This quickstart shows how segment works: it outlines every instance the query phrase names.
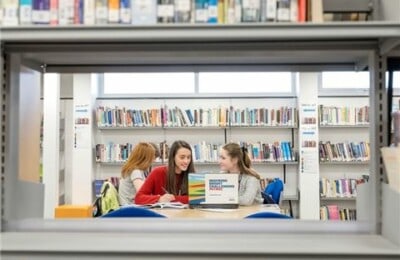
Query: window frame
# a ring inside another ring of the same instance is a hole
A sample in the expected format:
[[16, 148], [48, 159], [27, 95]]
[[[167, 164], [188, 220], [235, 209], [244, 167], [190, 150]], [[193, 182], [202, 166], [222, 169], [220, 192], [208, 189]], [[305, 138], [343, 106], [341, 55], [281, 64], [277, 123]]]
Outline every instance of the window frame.
[[285, 71], [278, 71], [281, 72], [287, 72], [291, 73], [291, 92], [261, 92], [239, 93], [232, 92], [216, 93], [199, 93], [199, 82], [198, 73], [205, 72], [271, 72], [268, 66], [246, 66], [243, 68], [236, 66], [213, 66], [196, 66], [182, 67], [176, 66], [172, 68], [164, 66], [156, 66], [138, 67], [129, 72], [191, 72], [195, 73], [195, 88], [193, 93], [185, 93], [181, 94], [177, 93], [157, 93], [145, 94], [141, 93], [135, 94], [105, 94], [104, 91], [104, 73], [99, 73], [98, 76], [99, 88], [98, 97], [103, 99], [132, 98], [158, 98], [161, 96], [164, 98], [228, 98], [267, 97], [293, 97], [297, 96], [296, 90], [297, 88], [297, 72]]

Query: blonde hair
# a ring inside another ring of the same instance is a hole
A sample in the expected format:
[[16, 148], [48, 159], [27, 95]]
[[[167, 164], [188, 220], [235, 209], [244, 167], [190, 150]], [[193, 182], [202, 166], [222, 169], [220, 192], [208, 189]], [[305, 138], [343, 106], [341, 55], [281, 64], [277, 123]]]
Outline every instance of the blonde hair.
[[223, 148], [228, 154], [231, 158], [237, 158], [238, 160], [238, 166], [240, 170], [241, 173], [251, 175], [257, 178], [257, 179], [261, 179], [261, 177], [251, 166], [251, 160], [249, 156], [246, 148], [242, 147], [240, 147], [240, 145], [236, 143], [229, 143], [225, 145], [224, 144]]
[[123, 166], [121, 170], [121, 176], [124, 178], [130, 175], [134, 169], [139, 169], [144, 171], [149, 169], [155, 158], [156, 151], [154, 147], [150, 143], [140, 142], [134, 148], [130, 154], [129, 157], [126, 162]]

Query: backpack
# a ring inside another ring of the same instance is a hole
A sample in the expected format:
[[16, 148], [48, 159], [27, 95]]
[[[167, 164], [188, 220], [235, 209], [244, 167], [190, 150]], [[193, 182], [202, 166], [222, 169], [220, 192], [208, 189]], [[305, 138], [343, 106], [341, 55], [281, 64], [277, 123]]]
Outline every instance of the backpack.
[[93, 217], [99, 217], [117, 209], [120, 207], [119, 203], [118, 192], [114, 185], [110, 182], [109, 181], [105, 181], [102, 186], [100, 195], [95, 201], [93, 204]]
[[283, 191], [284, 185], [282, 181], [278, 178], [274, 178], [266, 187], [264, 191], [262, 192], [262, 196], [264, 199], [264, 204], [280, 204], [280, 200], [281, 194]]

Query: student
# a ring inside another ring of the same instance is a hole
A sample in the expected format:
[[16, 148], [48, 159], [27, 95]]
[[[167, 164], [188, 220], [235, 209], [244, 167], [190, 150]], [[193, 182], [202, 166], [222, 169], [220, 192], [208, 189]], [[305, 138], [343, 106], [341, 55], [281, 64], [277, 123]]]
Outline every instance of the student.
[[141, 188], [136, 195], [135, 200], [135, 204], [147, 204], [159, 202], [168, 202], [177, 201], [186, 204], [188, 203], [188, 173], [194, 172], [194, 167], [192, 159], [192, 151], [191, 147], [187, 142], [179, 140], [173, 143], [169, 151], [168, 164], [154, 168], [151, 172]]
[[137, 192], [142, 185], [148, 174], [152, 164], [159, 153], [154, 144], [144, 142], [140, 142], [135, 146], [126, 162], [123, 166], [121, 172], [121, 177], [118, 190], [119, 196], [120, 206], [133, 204]]
[[239, 205], [246, 205], [259, 204], [263, 202], [263, 199], [261, 195], [260, 176], [251, 166], [251, 161], [245, 149], [241, 148], [238, 144], [234, 143], [228, 143], [222, 147], [220, 156], [219, 161], [220, 169], [225, 172], [235, 174], [239, 174]]

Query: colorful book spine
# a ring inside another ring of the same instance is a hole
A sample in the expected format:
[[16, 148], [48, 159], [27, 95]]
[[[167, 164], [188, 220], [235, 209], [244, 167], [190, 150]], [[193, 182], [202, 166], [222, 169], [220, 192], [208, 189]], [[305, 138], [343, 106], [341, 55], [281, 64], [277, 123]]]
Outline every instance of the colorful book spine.
[[191, 4], [191, 0], [175, 0], [175, 4], [174, 13], [175, 11], [174, 17], [175, 23], [190, 23], [191, 21], [191, 8], [192, 10]]
[[195, 3], [195, 23], [206, 23], [208, 20], [208, 0], [196, 0]]
[[19, 22], [21, 25], [30, 24], [32, 23], [32, 0], [20, 0], [19, 18]]
[[276, 21], [277, 13], [277, 0], [261, 0], [261, 16], [260, 18], [261, 22], [272, 22]]
[[95, 0], [84, 0], [84, 13], [83, 24], [88, 25], [94, 25], [96, 21], [95, 20]]
[[32, 4], [32, 23], [37, 24], [49, 24], [50, 22], [50, 0], [33, 0]]
[[140, 25], [147, 24], [156, 24], [157, 20], [157, 2], [153, 0], [135, 0], [131, 3], [132, 7], [132, 24]]
[[260, 10], [261, 12], [260, 5], [260, 0], [243, 0], [242, 3], [242, 21], [245, 22], [259, 22], [260, 20]]
[[174, 23], [175, 12], [174, 9], [175, 9], [174, 2], [173, 0], [157, 0], [157, 22], [160, 23]]
[[108, 23], [119, 23], [120, 18], [119, 16], [120, 4], [120, 0], [108, 0]]
[[83, 1], [85, 0], [75, 0], [74, 3], [74, 24], [83, 24], [84, 14], [84, 5]]
[[50, 25], [58, 25], [59, 23], [59, 0], [50, 0]]
[[74, 22], [74, 0], [59, 0], [59, 23], [60, 25], [64, 25], [73, 24]]
[[298, 0], [290, 0], [290, 17], [289, 21], [292, 22], [298, 22], [299, 9], [298, 8]]
[[17, 0], [3, 0], [2, 7], [4, 8], [0, 10], [3, 15], [2, 20], [2, 24], [5, 25], [15, 26], [18, 25], [19, 21], [19, 14], [18, 16], [19, 10], [19, 1]]
[[95, 23], [98, 24], [107, 24], [108, 22], [108, 0], [95, 0]]
[[207, 23], [213, 24], [217, 24], [218, 22], [218, 0], [209, 0], [208, 7], [208, 16]]
[[120, 23], [123, 24], [131, 24], [131, 0], [120, 0]]

